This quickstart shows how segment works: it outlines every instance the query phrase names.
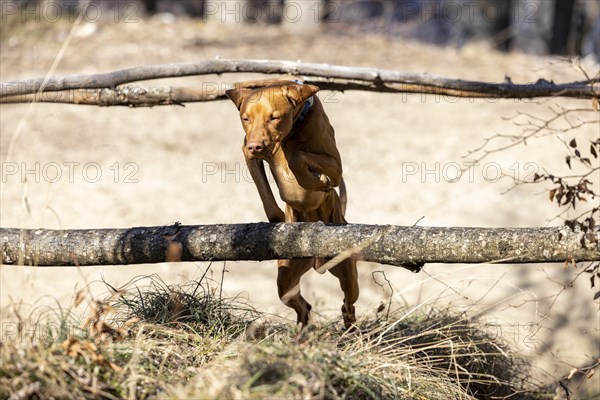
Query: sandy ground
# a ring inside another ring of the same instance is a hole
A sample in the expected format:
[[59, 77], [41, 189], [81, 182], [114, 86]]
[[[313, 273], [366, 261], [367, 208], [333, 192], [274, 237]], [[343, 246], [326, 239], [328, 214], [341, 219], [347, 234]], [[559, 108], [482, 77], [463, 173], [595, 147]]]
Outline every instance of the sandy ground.
[[[147, 109], [105, 108], [70, 105], [8, 105], [0, 107], [1, 163], [39, 172], [4, 176], [2, 181], [1, 226], [32, 228], [97, 228], [161, 225], [179, 221], [184, 224], [232, 223], [266, 221], [258, 196], [245, 170], [240, 149], [243, 135], [234, 106], [229, 101]], [[522, 179], [541, 167], [564, 172], [564, 149], [556, 136], [532, 141], [510, 151], [493, 155], [455, 182], [455, 165], [463, 165], [467, 151], [480, 145], [485, 137], [498, 133], [517, 133], [521, 130], [505, 119], [520, 111], [542, 117], [550, 115], [547, 107], [559, 104], [565, 107], [590, 106], [574, 100], [492, 101], [350, 92], [320, 94], [337, 134], [349, 195], [347, 219], [355, 223], [442, 226], [524, 227], [545, 225], [558, 213], [541, 186], [520, 187], [503, 195], [512, 185], [509, 179], [496, 180], [497, 167]], [[278, 59], [376, 67], [501, 82], [507, 74], [515, 82], [531, 82], [541, 78], [562, 82], [582, 79], [582, 74], [560, 59], [490, 52], [485, 43], [472, 44], [458, 50], [370, 35], [346, 36], [323, 32], [305, 36], [279, 29], [181, 20], [174, 24], [155, 19], [133, 24], [89, 24], [79, 28], [56, 68], [56, 74], [104, 72], [143, 64], [191, 61], [217, 57]], [[379, 303], [390, 298], [406, 311], [435, 304], [482, 314], [489, 322], [488, 328], [534, 358], [540, 376], [546, 383], [564, 377], [573, 366], [589, 365], [598, 354], [598, 314], [586, 274], [563, 290], [578, 272], [558, 265], [429, 265], [419, 275], [384, 265], [360, 264], [362, 293], [357, 308], [358, 316], [371, 315]], [[96, 294], [105, 291], [101, 278], [118, 287], [138, 275], [158, 274], [169, 283], [182, 283], [198, 277], [209, 267], [213, 278], [219, 281], [224, 263], [189, 263], [87, 268], [28, 268], [4, 266], [0, 269], [3, 324], [14, 319], [8, 304], [47, 304], [56, 301], [68, 307], [76, 289], [90, 283]], [[65, 23], [20, 25], [4, 33], [0, 45], [1, 81], [41, 76], [48, 72], [71, 26]], [[274, 262], [227, 262], [223, 286], [228, 295], [245, 295], [261, 310], [292, 318], [292, 312], [281, 305], [276, 295]], [[342, 297], [334, 277], [312, 273], [303, 280], [303, 291], [319, 316], [338, 316]], [[230, 75], [165, 80], [149, 84], [193, 85], [230, 83], [254, 76]], [[581, 129], [576, 136], [581, 143], [598, 136], [597, 126]], [[599, 67], [589, 62], [585, 66], [593, 74]], [[384, 273], [392, 287], [382, 286]], [[9, 143], [14, 146], [7, 158]]]

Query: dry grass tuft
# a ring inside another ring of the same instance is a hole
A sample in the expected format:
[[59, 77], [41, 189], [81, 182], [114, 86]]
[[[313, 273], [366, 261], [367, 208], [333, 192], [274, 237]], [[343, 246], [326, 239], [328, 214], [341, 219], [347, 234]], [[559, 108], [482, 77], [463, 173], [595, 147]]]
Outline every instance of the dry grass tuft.
[[[111, 294], [106, 300], [92, 300], [88, 309], [91, 315], [79, 322], [69, 310], [44, 311], [41, 318], [20, 321], [21, 333], [3, 338], [0, 359], [0, 398], [23, 399], [66, 398], [88, 399], [161, 398], [228, 398], [251, 399], [273, 398], [360, 399], [463, 399], [486, 398], [535, 399], [550, 397], [527, 390], [534, 386], [527, 379], [528, 365], [504, 343], [486, 336], [479, 323], [445, 309], [403, 313], [397, 311], [385, 319], [363, 320], [355, 332], [342, 332], [335, 321], [322, 326], [309, 326], [299, 343], [291, 340], [295, 333], [294, 324], [278, 324], [268, 321], [240, 299], [226, 299], [204, 279], [184, 286], [168, 286], [155, 276], [136, 279], [121, 289], [110, 288]], [[32, 329], [44, 330], [44, 335], [22, 335]]]
[[342, 332], [332, 324], [321, 327], [311, 327], [300, 343], [291, 342], [292, 332], [272, 334], [257, 342], [233, 342], [219, 358], [210, 363], [210, 367], [200, 370], [196, 382], [168, 391], [168, 398], [227, 398], [250, 399], [275, 398], [298, 399], [313, 398], [336, 399], [469, 399], [492, 398], [531, 399], [553, 398], [549, 395], [532, 390], [534, 383], [529, 381], [527, 362], [509, 349], [506, 343], [486, 337], [478, 322], [447, 310], [432, 311], [404, 316], [398, 312], [386, 320], [364, 320], [356, 333]]
[[230, 298], [223, 297], [220, 287], [215, 285], [211, 286], [211, 281], [207, 278], [205, 273], [201, 278], [184, 285], [168, 285], [156, 275], [137, 277], [119, 289], [111, 288], [111, 293], [123, 293], [115, 303], [115, 307], [118, 311], [119, 319], [126, 321], [136, 317], [147, 323], [168, 326], [177, 327], [201, 334], [207, 334], [215, 336], [230, 335], [236, 335], [244, 332], [248, 326], [257, 320], [261, 316], [246, 300], [240, 297]]

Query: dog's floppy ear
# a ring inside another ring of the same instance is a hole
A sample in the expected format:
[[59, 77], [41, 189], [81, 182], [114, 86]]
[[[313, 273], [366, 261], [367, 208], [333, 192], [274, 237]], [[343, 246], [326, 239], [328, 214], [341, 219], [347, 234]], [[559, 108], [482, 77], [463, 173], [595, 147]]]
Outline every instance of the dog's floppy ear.
[[296, 107], [303, 103], [320, 90], [318, 86], [312, 85], [290, 84], [292, 85], [286, 85], [282, 87], [283, 93], [288, 99], [293, 106]]
[[245, 88], [241, 87], [243, 88], [238, 88], [226, 90], [226, 95], [233, 101], [237, 108], [239, 110], [243, 102], [248, 96], [252, 90], [253, 89], [247, 88]]

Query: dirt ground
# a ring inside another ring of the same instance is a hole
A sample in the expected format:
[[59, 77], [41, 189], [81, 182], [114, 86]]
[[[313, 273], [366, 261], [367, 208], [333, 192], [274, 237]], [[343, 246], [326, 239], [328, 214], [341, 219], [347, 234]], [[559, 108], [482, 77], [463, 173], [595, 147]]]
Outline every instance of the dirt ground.
[[[3, 105], [0, 110], [2, 176], [1, 226], [31, 228], [98, 228], [163, 225], [179, 221], [184, 224], [236, 223], [266, 221], [259, 198], [244, 166], [241, 148], [243, 134], [234, 105], [228, 101], [146, 109], [65, 105]], [[491, 134], [521, 132], [508, 118], [520, 111], [548, 118], [550, 106], [579, 107], [590, 105], [577, 100], [495, 101], [354, 92], [320, 94], [336, 132], [349, 194], [347, 220], [357, 223], [438, 226], [520, 227], [556, 225], [561, 221], [550, 221], [558, 212], [541, 185], [520, 187], [505, 193], [512, 185], [511, 179], [497, 179], [498, 167], [520, 179], [542, 168], [565, 172], [563, 140], [569, 141], [573, 135], [549, 136], [489, 157], [455, 182], [456, 168], [469, 160], [463, 157]], [[388, 37], [369, 35], [340, 35], [332, 31], [303, 35], [282, 28], [181, 20], [175, 22], [159, 16], [139, 23], [87, 23], [76, 29], [55, 70], [55, 74], [96, 73], [145, 64], [193, 61], [218, 57], [293, 60], [393, 69], [475, 80], [533, 82], [540, 78], [562, 82], [584, 79], [582, 74], [562, 59], [492, 52], [486, 43], [472, 43], [460, 49], [435, 47]], [[379, 304], [390, 299], [408, 312], [418, 307], [449, 306], [485, 317], [491, 334], [502, 336], [535, 360], [537, 376], [547, 384], [564, 377], [574, 367], [589, 365], [598, 357], [598, 307], [586, 275], [569, 285], [579, 271], [559, 265], [428, 265], [419, 275], [389, 266], [361, 263], [361, 296], [357, 308], [357, 316], [372, 315]], [[0, 294], [3, 324], [15, 319], [9, 304], [37, 305], [58, 302], [67, 308], [72, 302], [75, 290], [89, 284], [97, 294], [107, 291], [100, 278], [117, 287], [138, 275], [158, 274], [169, 283], [187, 282], [202, 275], [205, 270], [218, 282], [225, 267], [224, 289], [227, 294], [247, 296], [258, 309], [292, 319], [292, 312], [280, 304], [275, 288], [275, 262], [230, 262], [72, 268], [39, 268], [2, 266]], [[0, 77], [2, 81], [43, 76], [49, 71], [70, 29], [68, 22], [54, 24], [32, 23], [5, 28], [0, 43]], [[317, 324], [320, 317], [338, 317], [342, 296], [334, 277], [311, 273], [304, 278], [302, 290], [313, 305]], [[228, 74], [149, 82], [142, 85], [179, 85], [228, 84], [257, 76]], [[581, 143], [598, 136], [597, 125], [582, 128], [576, 135]], [[599, 65], [584, 59], [583, 66], [592, 75]], [[16, 175], [5, 174], [9, 164], [20, 169]]]

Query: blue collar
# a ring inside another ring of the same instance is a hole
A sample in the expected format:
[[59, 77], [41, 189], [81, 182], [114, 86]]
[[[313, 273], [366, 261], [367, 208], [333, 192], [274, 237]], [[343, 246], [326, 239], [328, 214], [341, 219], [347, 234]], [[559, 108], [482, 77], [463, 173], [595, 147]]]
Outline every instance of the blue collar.
[[312, 96], [306, 101], [305, 102], [303, 108], [300, 114], [294, 123], [294, 125], [303, 123], [314, 102], [314, 98]]
[[[300, 114], [294, 122], [294, 125], [298, 125], [303, 123], [310, 109], [314, 103], [314, 96], [312, 96], [307, 100], [305, 102], [303, 108]], [[297, 79], [293, 81], [298, 84], [302, 85], [304, 84], [301, 80]]]

